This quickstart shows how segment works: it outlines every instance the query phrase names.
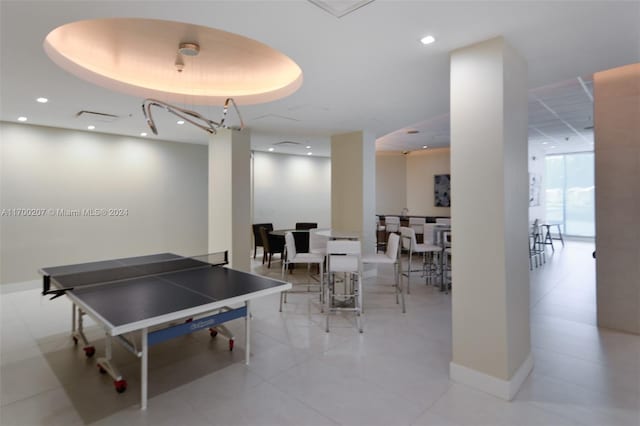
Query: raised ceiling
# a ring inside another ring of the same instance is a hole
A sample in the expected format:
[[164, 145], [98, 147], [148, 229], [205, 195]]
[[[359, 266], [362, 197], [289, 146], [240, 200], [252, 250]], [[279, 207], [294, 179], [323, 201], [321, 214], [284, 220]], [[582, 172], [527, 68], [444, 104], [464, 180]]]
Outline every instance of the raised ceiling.
[[[74, 75], [109, 89], [144, 98], [152, 97], [161, 99], [166, 102], [178, 102], [184, 104], [214, 105], [223, 103], [231, 96], [237, 104], [248, 104], [272, 101], [292, 94], [302, 83], [302, 72], [297, 64], [285, 55], [257, 41], [228, 32], [202, 26], [165, 20], [130, 18], [108, 18], [78, 21], [63, 25], [50, 32], [44, 40], [44, 50], [54, 62]], [[181, 45], [190, 48], [185, 55], [180, 52]]]
[[[139, 96], [111, 91], [79, 79], [56, 66], [45, 54], [42, 44], [47, 34], [61, 25], [82, 20], [120, 17], [171, 20], [214, 28], [257, 40], [281, 52], [297, 63], [304, 73], [304, 83], [298, 91], [286, 98], [259, 105], [241, 106], [243, 120], [251, 130], [253, 149], [266, 149], [274, 143], [285, 140], [301, 142], [294, 147], [304, 153], [310, 145], [315, 155], [328, 151], [328, 140], [331, 134], [363, 129], [373, 132], [378, 138], [425, 121], [438, 128], [446, 126], [449, 107], [449, 51], [502, 34], [525, 58], [529, 66], [529, 88], [534, 89], [582, 77], [586, 80], [597, 71], [640, 61], [640, 2], [615, 1], [510, 1], [374, 1], [340, 18], [331, 15], [307, 1], [185, 1], [177, 2], [53, 1], [1, 1], [0, 120], [15, 121], [18, 116], [28, 116], [28, 123], [85, 130], [88, 122], [75, 117], [77, 112], [84, 110], [116, 115], [117, 119], [96, 125], [95, 131], [136, 136], [147, 130], [140, 106], [142, 100]], [[157, 117], [162, 139], [205, 144], [208, 136], [198, 129], [177, 125], [174, 118], [167, 114]], [[219, 105], [184, 105], [213, 118], [219, 114]], [[435, 35], [437, 42], [427, 47], [418, 42], [426, 34]], [[38, 104], [35, 99], [41, 96], [49, 98], [49, 104]]]

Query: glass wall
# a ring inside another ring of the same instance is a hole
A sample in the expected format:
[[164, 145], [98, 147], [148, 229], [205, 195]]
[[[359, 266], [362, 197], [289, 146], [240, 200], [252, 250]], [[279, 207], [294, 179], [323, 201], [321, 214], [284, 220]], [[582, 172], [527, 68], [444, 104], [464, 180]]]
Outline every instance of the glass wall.
[[564, 234], [572, 236], [595, 237], [595, 217], [594, 156], [593, 152], [585, 152], [556, 155], [547, 155], [546, 160], [545, 180], [546, 202], [546, 223], [559, 223]]

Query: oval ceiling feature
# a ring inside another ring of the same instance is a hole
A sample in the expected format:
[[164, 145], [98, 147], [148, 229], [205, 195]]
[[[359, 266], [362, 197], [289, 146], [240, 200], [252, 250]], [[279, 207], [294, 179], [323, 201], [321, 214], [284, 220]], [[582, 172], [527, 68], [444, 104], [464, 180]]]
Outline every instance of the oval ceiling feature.
[[[56, 28], [47, 35], [43, 45], [48, 56], [59, 66], [77, 76], [106, 88], [145, 98], [153, 97], [169, 102], [188, 104], [222, 104], [228, 98], [233, 98], [239, 104], [253, 104], [271, 101], [285, 97], [295, 92], [302, 85], [303, 73], [299, 66], [291, 59], [282, 53], [258, 41], [225, 31], [197, 25], [163, 20], [128, 18], [108, 18], [73, 22]], [[182, 54], [186, 46], [190, 46], [192, 55]]]

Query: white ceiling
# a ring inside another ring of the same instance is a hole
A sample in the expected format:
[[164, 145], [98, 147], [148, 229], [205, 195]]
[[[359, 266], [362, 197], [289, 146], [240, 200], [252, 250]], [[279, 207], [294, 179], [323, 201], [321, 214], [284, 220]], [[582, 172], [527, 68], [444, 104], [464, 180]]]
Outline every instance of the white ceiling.
[[[134, 17], [174, 20], [212, 27], [253, 38], [281, 51], [299, 64], [305, 74], [302, 87], [288, 98], [260, 105], [239, 105], [244, 121], [252, 132], [252, 147], [264, 151], [274, 143], [287, 140], [300, 143], [289, 148], [278, 146], [276, 151], [304, 154], [308, 144], [315, 155], [329, 155], [329, 135], [367, 128], [379, 138], [378, 149], [408, 150], [448, 143], [449, 79], [449, 51], [502, 34], [528, 61], [530, 96], [530, 136], [533, 143], [586, 141], [590, 136], [588, 129], [591, 105], [587, 92], [593, 72], [640, 61], [640, 1], [424, 1], [376, 0], [339, 18], [304, 0], [274, 1], [92, 1], [1, 1], [0, 120], [14, 121], [21, 115], [29, 117], [28, 123], [84, 130], [89, 123], [74, 116], [78, 111], [87, 110], [119, 115], [112, 123], [95, 122], [96, 131], [137, 136], [147, 130], [142, 114], [140, 98], [107, 91], [67, 73], [53, 64], [41, 48], [45, 36], [54, 28], [73, 21], [109, 17]], [[161, 139], [205, 144], [209, 136], [198, 128], [176, 124], [174, 116], [158, 111], [155, 117]], [[217, 121], [221, 106], [187, 106]], [[430, 46], [422, 46], [418, 40], [429, 33], [438, 40]], [[40, 95], [51, 99], [46, 105], [34, 102]], [[405, 135], [409, 127], [422, 131], [415, 136]]]
[[[539, 146], [548, 153], [560, 153], [589, 151], [593, 150], [593, 82], [590, 77], [577, 77], [572, 79], [530, 90], [528, 110], [529, 116], [529, 145]], [[412, 151], [446, 146], [450, 145], [450, 117], [448, 113], [427, 119], [380, 137], [377, 141], [377, 150], [400, 151]], [[407, 131], [418, 132], [411, 134]]]

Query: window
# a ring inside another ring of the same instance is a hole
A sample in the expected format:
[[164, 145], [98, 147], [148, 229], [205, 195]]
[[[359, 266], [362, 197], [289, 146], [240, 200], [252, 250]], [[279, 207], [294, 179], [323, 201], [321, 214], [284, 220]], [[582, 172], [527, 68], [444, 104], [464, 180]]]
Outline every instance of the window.
[[572, 236], [595, 237], [594, 200], [594, 152], [584, 152], [558, 155], [550, 155], [546, 157], [545, 189], [546, 193], [546, 223], [557, 223], [561, 225], [564, 234]]

